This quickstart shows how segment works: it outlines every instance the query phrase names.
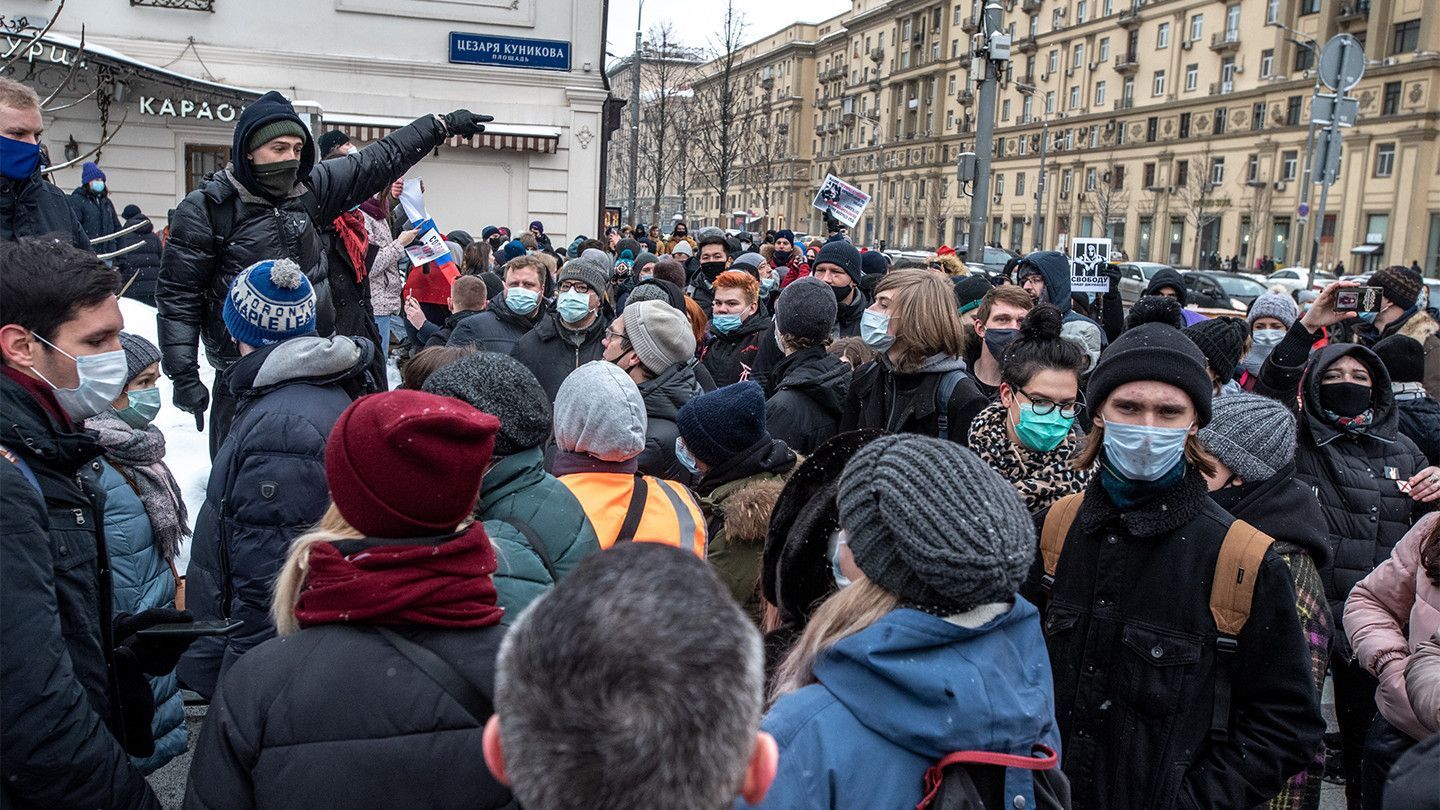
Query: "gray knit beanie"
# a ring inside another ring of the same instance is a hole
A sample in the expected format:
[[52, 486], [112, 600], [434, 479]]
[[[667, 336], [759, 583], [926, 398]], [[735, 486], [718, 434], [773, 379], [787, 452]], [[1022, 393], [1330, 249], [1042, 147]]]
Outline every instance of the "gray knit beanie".
[[604, 360], [596, 360], [583, 365], [567, 376], [557, 393], [554, 409], [554, 429], [556, 444], [563, 451], [586, 454], [604, 461], [621, 462], [635, 458], [645, 449], [647, 417], [643, 400], [635, 382], [616, 365]]
[[839, 517], [857, 566], [875, 583], [911, 605], [945, 615], [962, 613], [980, 605], [1011, 600], [1034, 560], [1036, 541], [1033, 520], [1013, 486], [969, 450], [947, 441], [911, 434], [880, 437], [863, 448], [846, 464], [839, 481]]
[[483, 412], [495, 416], [500, 422], [493, 455], [507, 456], [540, 446], [550, 434], [551, 407], [547, 396], [534, 375], [528, 368], [508, 354], [483, 351], [465, 356], [442, 367], [426, 379], [422, 391], [461, 400]]
[[158, 348], [146, 338], [136, 334], [122, 331], [118, 336], [126, 357], [127, 367], [127, 374], [126, 381], [127, 385], [151, 365], [161, 361], [161, 354]]
[[632, 291], [626, 301], [626, 308], [623, 312], [628, 313], [633, 305], [646, 301], [660, 301], [668, 304], [669, 296], [665, 289], [657, 284], [639, 284]]
[[602, 261], [582, 255], [580, 258], [568, 261], [560, 270], [557, 280], [557, 287], [568, 280], [575, 279], [583, 282], [598, 296], [603, 300], [606, 296], [611, 269], [611, 264], [607, 261]]
[[1212, 454], [1237, 475], [1249, 482], [1266, 480], [1276, 475], [1278, 471], [1294, 460], [1296, 448], [1296, 423], [1293, 413], [1281, 403], [1270, 398], [1248, 393], [1238, 392], [1213, 399], [1211, 422], [1198, 432], [1199, 439]]
[[837, 303], [830, 285], [813, 277], [805, 277], [795, 281], [784, 288], [776, 304], [776, 328], [779, 333], [820, 341], [831, 334], [837, 319]]
[[657, 375], [673, 365], [692, 358], [696, 350], [696, 340], [688, 318], [665, 301], [643, 301], [628, 304], [622, 315], [625, 336], [644, 368]]
[[1288, 330], [1299, 317], [1299, 307], [1288, 294], [1270, 292], [1260, 295], [1253, 302], [1247, 318], [1252, 326], [1259, 317], [1270, 317], [1281, 321]]

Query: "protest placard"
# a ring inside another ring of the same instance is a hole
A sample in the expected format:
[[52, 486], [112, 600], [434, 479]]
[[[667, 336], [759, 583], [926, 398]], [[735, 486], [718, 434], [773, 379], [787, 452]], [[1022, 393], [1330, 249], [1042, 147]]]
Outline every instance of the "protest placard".
[[829, 210], [834, 218], [848, 227], [855, 227], [872, 197], [865, 192], [833, 175], [828, 175], [812, 202], [813, 207], [823, 211]]
[[1078, 293], [1106, 293], [1109, 289], [1109, 279], [1103, 274], [1112, 249], [1112, 240], [1108, 238], [1075, 237], [1071, 241], [1071, 291]]

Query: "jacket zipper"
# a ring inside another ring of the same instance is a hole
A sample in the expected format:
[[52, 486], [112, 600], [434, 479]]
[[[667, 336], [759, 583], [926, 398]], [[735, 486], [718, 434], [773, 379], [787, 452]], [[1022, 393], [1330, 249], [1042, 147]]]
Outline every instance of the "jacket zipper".
[[[226, 619], [231, 618], [232, 585], [231, 580], [231, 564], [226, 533], [221, 529], [218, 533], [218, 548], [220, 559], [221, 603], [221, 616]], [[226, 519], [226, 507], [227, 499], [222, 498], [220, 502], [218, 528], [223, 527]]]

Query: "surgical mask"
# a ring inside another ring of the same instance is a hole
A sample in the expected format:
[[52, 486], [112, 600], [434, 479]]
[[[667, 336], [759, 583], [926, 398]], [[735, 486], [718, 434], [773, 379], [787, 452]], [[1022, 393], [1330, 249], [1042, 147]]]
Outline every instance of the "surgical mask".
[[101, 180], [96, 180], [89, 183], [89, 189], [96, 195], [102, 194], [105, 190], [106, 186], [105, 181]]
[[559, 293], [556, 308], [563, 320], [567, 323], [572, 324], [583, 320], [591, 311], [589, 300], [589, 294], [572, 290]]
[[682, 465], [686, 469], [693, 475], [700, 475], [697, 463], [685, 444], [683, 438], [677, 438], [675, 444], [675, 451], [677, 459]]
[[847, 284], [843, 286], [832, 286], [831, 288], [836, 298], [838, 304], [843, 305], [845, 301], [851, 294], [852, 290], [852, 286]]
[[32, 144], [2, 136], [0, 136], [0, 175], [13, 180], [29, 180], [39, 168], [41, 153], [39, 144]]
[[860, 327], [860, 336], [865, 344], [877, 352], [883, 352], [889, 349], [895, 342], [895, 336], [888, 333], [890, 319], [888, 315], [868, 309], [862, 313]]
[[294, 188], [298, 175], [300, 161], [296, 159], [267, 164], [257, 165], [252, 164], [252, 172], [256, 183], [265, 194], [273, 199], [281, 199], [287, 197]]
[[1356, 417], [1372, 406], [1372, 387], [1350, 382], [1335, 382], [1319, 385], [1319, 402], [1322, 408], [1342, 417]]
[[719, 334], [728, 334], [739, 328], [742, 322], [741, 316], [737, 314], [725, 314], [721, 315], [715, 315], [712, 321], [712, 325]]
[[1020, 403], [1020, 418], [1015, 424], [1016, 435], [1025, 447], [1038, 452], [1050, 452], [1060, 445], [1072, 429], [1074, 417], [1064, 417], [1059, 406], [1044, 415], [1035, 413], [1033, 403]]
[[843, 573], [840, 564], [841, 549], [848, 545], [847, 538], [843, 530], [839, 530], [831, 534], [828, 545], [828, 556], [831, 563], [832, 576], [838, 588], [843, 589], [852, 584], [852, 580]]
[[708, 281], [713, 282], [720, 274], [726, 270], [726, 262], [722, 261], [714, 261], [710, 262], [701, 262], [700, 269]]
[[79, 381], [75, 388], [63, 389], [56, 386], [36, 369], [36, 374], [53, 388], [57, 401], [69, 416], [77, 420], [84, 420], [103, 412], [111, 407], [113, 402], [123, 390], [127, 382], [128, 368], [125, 352], [120, 350], [79, 357], [72, 356], [37, 334], [38, 339], [75, 362]]
[[[510, 311], [526, 316], [535, 310], [539, 300], [538, 293], [522, 287], [514, 287], [507, 290], [505, 294], [505, 301]], [[585, 301], [588, 307], [588, 295]]]
[[1132, 481], [1156, 481], [1163, 477], [1182, 459], [1189, 426], [1172, 428], [1116, 423], [1105, 419], [1103, 445], [1106, 460], [1118, 474]]
[[1285, 330], [1277, 329], [1254, 330], [1251, 335], [1252, 346], [1241, 362], [1242, 366], [1253, 375], [1258, 373], [1263, 364], [1278, 343], [1284, 338]]
[[129, 404], [126, 408], [116, 409], [115, 413], [123, 421], [131, 427], [137, 430], [142, 430], [152, 423], [161, 408], [161, 399], [158, 387], [151, 387], [132, 391], [128, 393]]
[[760, 281], [760, 288], [762, 295], [767, 295], [774, 291], [778, 284], [779, 280], [778, 275], [771, 276]]
[[1379, 313], [1377, 312], [1370, 311], [1358, 313], [1358, 317], [1367, 324], [1373, 325]]
[[984, 342], [992, 357], [997, 361], [1003, 358], [1005, 350], [1019, 336], [1019, 330], [1014, 328], [992, 328], [985, 331]]

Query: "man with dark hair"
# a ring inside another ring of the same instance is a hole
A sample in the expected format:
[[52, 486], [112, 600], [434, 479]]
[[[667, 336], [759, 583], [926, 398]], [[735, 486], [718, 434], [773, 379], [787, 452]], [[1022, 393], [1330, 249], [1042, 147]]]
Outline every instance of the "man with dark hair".
[[700, 305], [707, 318], [711, 317], [714, 297], [713, 285], [717, 277], [729, 268], [737, 252], [730, 239], [722, 233], [718, 233], [702, 236], [697, 253], [698, 267], [690, 279], [686, 293]]
[[853, 369], [826, 349], [831, 343], [837, 305], [828, 285], [812, 277], [791, 284], [783, 290], [777, 302], [774, 323], [774, 336], [785, 356], [773, 370], [774, 392], [766, 402], [766, 419], [770, 433], [800, 454], [807, 456], [837, 433]]
[[774, 777], [779, 757], [773, 737], [759, 730], [764, 688], [763, 651], [758, 633], [705, 562], [692, 553], [656, 542], [624, 543], [588, 559], [525, 612], [505, 636], [497, 663], [494, 714], [486, 725], [483, 748], [486, 765], [525, 807], [565, 810], [599, 807], [717, 809], [733, 807], [737, 794], [751, 804], [761, 803]]
[[163, 608], [112, 617], [112, 585], [104, 531], [105, 495], [99, 480], [101, 446], [81, 422], [109, 408], [128, 382], [128, 365], [118, 337], [124, 323], [116, 298], [117, 276], [91, 253], [64, 244], [27, 240], [0, 244], [0, 482], [0, 736], [0, 807], [160, 807], [130, 756], [153, 753], [150, 725], [155, 706], [146, 674], [170, 673], [186, 643], [142, 641], [134, 634], [154, 624], [189, 621], [189, 614]]
[[33, 89], [9, 77], [0, 77], [0, 137], [4, 138], [5, 154], [0, 160], [0, 240], [13, 241], [27, 237], [60, 236], [76, 247], [90, 250], [89, 239], [63, 191], [47, 180], [41, 170], [42, 157], [40, 139], [44, 129], [39, 97]]

